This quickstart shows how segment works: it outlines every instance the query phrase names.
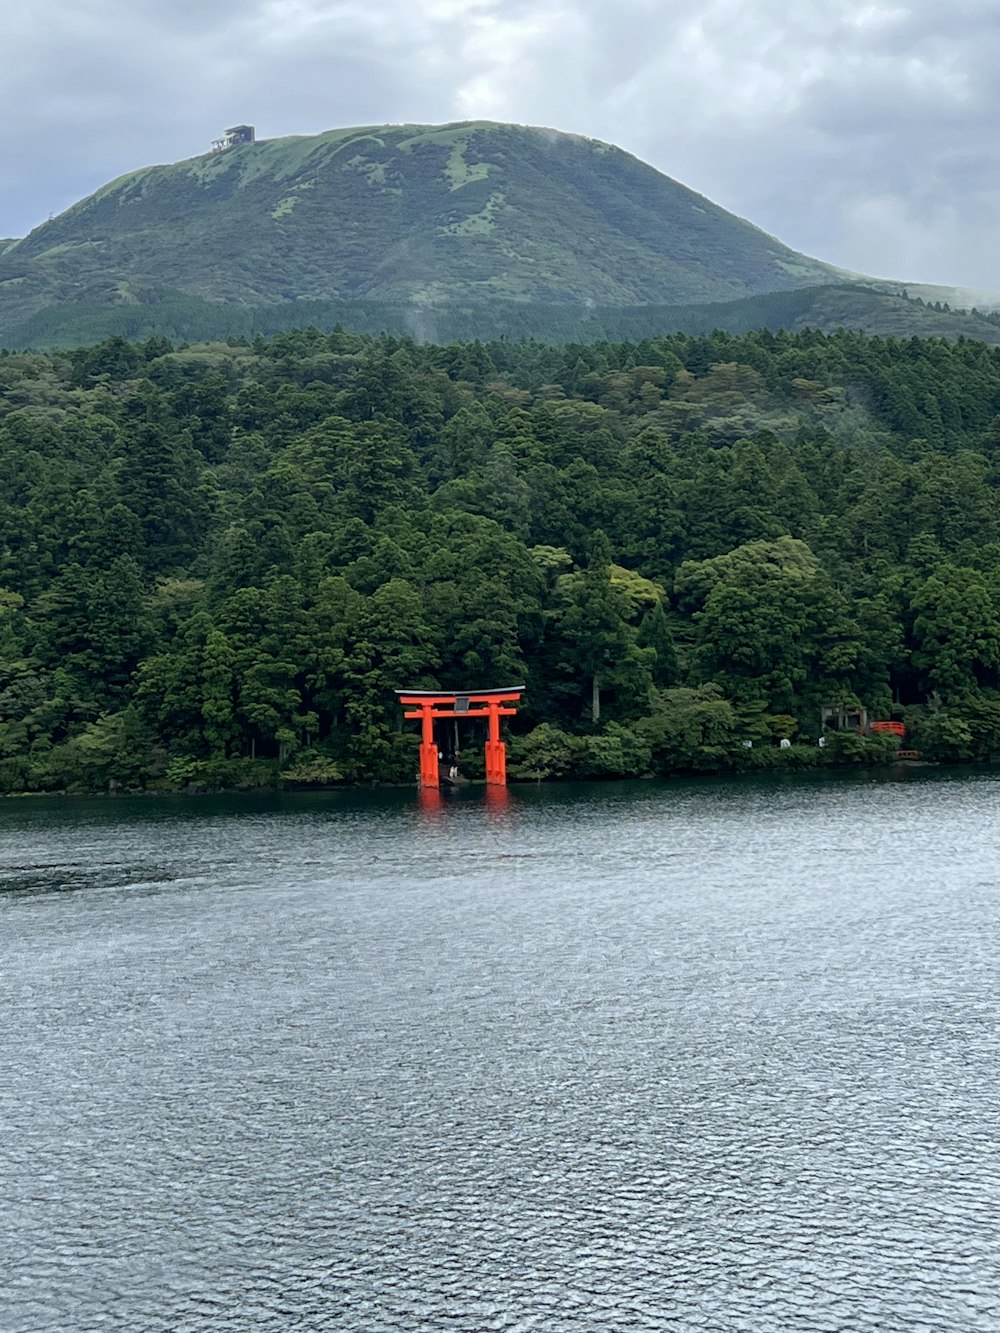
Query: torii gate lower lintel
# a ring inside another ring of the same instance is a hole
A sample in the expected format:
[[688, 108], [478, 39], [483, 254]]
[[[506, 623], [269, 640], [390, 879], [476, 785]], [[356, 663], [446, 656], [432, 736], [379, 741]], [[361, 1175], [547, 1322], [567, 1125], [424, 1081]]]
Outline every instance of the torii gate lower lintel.
[[439, 719], [474, 718], [485, 717], [488, 723], [488, 736], [485, 747], [487, 785], [506, 786], [506, 747], [500, 736], [500, 717], [515, 715], [525, 686], [513, 686], [464, 693], [418, 690], [395, 690], [402, 707], [415, 710], [404, 712], [404, 718], [421, 720], [420, 771], [420, 787], [438, 787], [440, 783], [438, 748], [434, 738], [434, 720]]

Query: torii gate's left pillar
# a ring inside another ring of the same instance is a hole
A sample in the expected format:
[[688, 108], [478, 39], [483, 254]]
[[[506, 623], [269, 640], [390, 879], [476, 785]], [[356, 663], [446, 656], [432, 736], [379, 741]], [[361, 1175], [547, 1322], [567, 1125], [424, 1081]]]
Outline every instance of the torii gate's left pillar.
[[420, 770], [420, 787], [439, 787], [439, 762], [437, 745], [434, 738], [434, 723], [433, 700], [420, 701], [421, 721]]

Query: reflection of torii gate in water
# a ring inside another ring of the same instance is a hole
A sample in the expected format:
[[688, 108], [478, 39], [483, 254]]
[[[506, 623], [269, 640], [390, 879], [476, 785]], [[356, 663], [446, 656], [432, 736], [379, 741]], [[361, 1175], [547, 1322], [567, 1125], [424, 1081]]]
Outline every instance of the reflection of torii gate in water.
[[420, 719], [422, 726], [420, 752], [420, 787], [438, 787], [440, 782], [439, 752], [434, 736], [434, 720], [442, 719], [487, 718], [488, 736], [485, 747], [487, 785], [506, 786], [506, 748], [500, 737], [500, 717], [516, 715], [516, 706], [524, 690], [524, 686], [512, 686], [466, 693], [420, 690], [395, 690], [402, 707], [414, 709], [403, 714], [406, 719]]

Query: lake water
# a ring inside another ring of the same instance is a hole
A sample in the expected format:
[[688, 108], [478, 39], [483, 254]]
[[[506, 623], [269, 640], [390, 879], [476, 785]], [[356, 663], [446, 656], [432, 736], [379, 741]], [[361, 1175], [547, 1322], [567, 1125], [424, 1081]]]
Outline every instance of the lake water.
[[929, 771], [901, 777], [513, 788], [505, 804], [473, 792], [424, 807], [413, 792], [190, 800], [30, 800], [0, 803], [0, 1002], [4, 1019], [0, 1113], [0, 1328], [4, 1331], [356, 1330], [360, 1333], [669, 1330], [997, 1330], [1000, 1326], [1000, 777]]

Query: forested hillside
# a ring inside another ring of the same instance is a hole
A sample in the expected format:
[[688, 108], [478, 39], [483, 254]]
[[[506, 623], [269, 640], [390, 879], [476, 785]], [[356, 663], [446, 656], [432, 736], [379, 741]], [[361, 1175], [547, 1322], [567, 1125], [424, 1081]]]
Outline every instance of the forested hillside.
[[[117, 340], [63, 355], [0, 355], [0, 790], [411, 780], [416, 739], [401, 728], [394, 687], [528, 685], [510, 748], [513, 774], [605, 776], [885, 757], [880, 743], [841, 733], [818, 750], [820, 705], [867, 706], [874, 716], [905, 718], [909, 743], [930, 757], [983, 758], [1000, 749], [1000, 352], [979, 342], [893, 341], [842, 333], [670, 336], [637, 343], [547, 347], [531, 342], [439, 346], [311, 330], [258, 341], [174, 349], [160, 337], [136, 347]], [[778, 736], [803, 743], [778, 751]]]

